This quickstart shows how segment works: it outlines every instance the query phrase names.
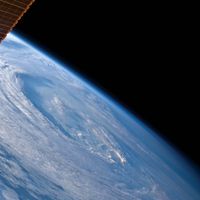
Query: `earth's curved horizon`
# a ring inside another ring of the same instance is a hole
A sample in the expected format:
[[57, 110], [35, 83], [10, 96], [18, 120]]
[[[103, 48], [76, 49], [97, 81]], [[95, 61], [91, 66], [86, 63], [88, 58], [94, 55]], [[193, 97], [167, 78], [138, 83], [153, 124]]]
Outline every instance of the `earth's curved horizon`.
[[0, 46], [0, 200], [7, 200], [95, 200], [200, 200], [199, 173], [193, 169], [192, 164], [188, 161], [153, 131], [108, 96], [66, 68], [42, 52], [30, 45], [30, 43], [10, 33]]

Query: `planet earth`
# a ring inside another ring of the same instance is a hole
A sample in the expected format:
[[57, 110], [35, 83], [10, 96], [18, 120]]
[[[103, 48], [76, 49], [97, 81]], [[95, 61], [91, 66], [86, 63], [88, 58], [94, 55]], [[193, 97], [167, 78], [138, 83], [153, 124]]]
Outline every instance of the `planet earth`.
[[26, 41], [11, 33], [0, 46], [0, 200], [7, 200], [200, 200], [200, 190], [199, 173], [186, 158], [140, 120], [86, 80], [76, 73], [72, 72], [69, 67], [60, 63]]

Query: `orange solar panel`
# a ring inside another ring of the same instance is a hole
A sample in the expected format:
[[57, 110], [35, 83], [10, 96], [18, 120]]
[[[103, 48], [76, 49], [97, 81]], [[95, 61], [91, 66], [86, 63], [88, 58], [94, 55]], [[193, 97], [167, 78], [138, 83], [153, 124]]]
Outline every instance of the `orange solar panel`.
[[14, 27], [24, 14], [29, 8], [30, 6], [35, 0], [0, 0], [0, 43], [12, 29]]

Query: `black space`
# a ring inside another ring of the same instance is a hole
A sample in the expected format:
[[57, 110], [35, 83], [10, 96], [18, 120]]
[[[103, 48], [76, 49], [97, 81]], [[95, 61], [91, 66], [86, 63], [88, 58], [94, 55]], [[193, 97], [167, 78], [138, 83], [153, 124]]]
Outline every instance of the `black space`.
[[106, 1], [62, 1], [36, 0], [34, 5], [17, 26], [15, 30], [67, 64], [104, 90], [112, 96], [132, 112], [142, 119], [151, 127], [183, 153], [196, 164], [200, 166], [200, 158], [197, 152], [200, 152], [200, 148], [198, 136], [199, 130], [196, 123], [197, 103], [195, 103], [197, 94], [197, 77], [192, 69], [193, 65], [190, 46], [190, 39], [188, 39], [192, 34], [188, 35], [187, 19], [178, 14], [176, 16], [177, 9], [171, 10], [165, 8], [165, 5], [135, 5], [131, 3], [127, 3]]

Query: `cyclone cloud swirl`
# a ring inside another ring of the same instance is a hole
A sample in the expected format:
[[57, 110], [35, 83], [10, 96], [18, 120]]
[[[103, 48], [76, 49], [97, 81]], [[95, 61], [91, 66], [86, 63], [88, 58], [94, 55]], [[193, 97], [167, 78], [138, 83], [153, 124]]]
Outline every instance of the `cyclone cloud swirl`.
[[131, 200], [169, 200], [173, 199], [182, 200], [199, 200], [199, 194], [192, 185], [192, 179], [184, 178], [184, 174], [194, 175], [189, 164], [168, 145], [136, 119], [131, 117], [75, 75], [13, 35], [9, 35], [0, 47], [0, 200], [22, 200], [26, 199], [35, 200], [69, 200], [73, 199], [80, 200], [108, 199]]

